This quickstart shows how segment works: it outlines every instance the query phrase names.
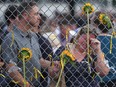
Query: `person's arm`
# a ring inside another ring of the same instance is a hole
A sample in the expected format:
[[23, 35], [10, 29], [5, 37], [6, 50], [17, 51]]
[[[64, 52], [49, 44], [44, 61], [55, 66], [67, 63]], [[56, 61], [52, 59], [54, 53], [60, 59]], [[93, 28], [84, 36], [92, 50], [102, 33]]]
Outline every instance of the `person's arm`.
[[42, 67], [43, 68], [47, 68], [51, 65], [51, 61], [46, 60], [42, 58], [40, 59], [40, 63]]
[[40, 65], [41, 63], [42, 68], [48, 68], [52, 66], [50, 65], [56, 66], [60, 66], [60, 65], [59, 61], [49, 61], [45, 59], [41, 58], [40, 61]]
[[97, 72], [99, 72], [100, 76], [106, 76], [109, 72], [110, 70], [106, 65], [104, 61], [105, 59], [104, 53], [101, 51], [100, 51], [95, 55], [97, 55], [97, 59], [95, 63], [95, 67]]
[[23, 77], [18, 70], [19, 69], [16, 69], [14, 64], [6, 64], [6, 69], [8, 72], [11, 78], [16, 82], [18, 82], [16, 83], [22, 87], [24, 86], [24, 83], [26, 83], [26, 87], [30, 87], [30, 84], [26, 81], [25, 81]]
[[[9, 73], [10, 77], [15, 81], [13, 82], [18, 82], [16, 83], [22, 87], [24, 86], [24, 79], [20, 72], [18, 71], [17, 62], [18, 62], [17, 59], [18, 49], [17, 51], [18, 48], [16, 44], [16, 42], [14, 42], [12, 46], [10, 46], [12, 41], [11, 37], [9, 36], [5, 38], [2, 44], [2, 60], [4, 61], [5, 65], [5, 70]], [[28, 85], [25, 87], [29, 87], [29, 83], [25, 84]]]
[[97, 57], [97, 60], [95, 62], [95, 68], [98, 73], [99, 71], [100, 76], [104, 76], [108, 74], [110, 70], [105, 63], [104, 59], [105, 61], [105, 57], [104, 54], [101, 50], [101, 45], [100, 41], [99, 41], [96, 39], [91, 39], [91, 45], [94, 52]]
[[[53, 61], [53, 62], [46, 60], [42, 58], [40, 59], [40, 63], [42, 67], [43, 68], [47, 68], [48, 70], [49, 75], [54, 78], [55, 77], [58, 77], [59, 74], [58, 73], [60, 70], [60, 62], [58, 61]], [[56, 76], [56, 75], [57, 75], [58, 76]]]

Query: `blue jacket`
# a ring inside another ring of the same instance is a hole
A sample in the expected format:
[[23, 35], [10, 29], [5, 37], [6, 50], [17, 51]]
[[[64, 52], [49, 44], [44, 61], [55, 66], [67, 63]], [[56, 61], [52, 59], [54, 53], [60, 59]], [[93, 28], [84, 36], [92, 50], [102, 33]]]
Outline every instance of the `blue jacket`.
[[112, 52], [110, 55], [110, 44], [111, 36], [99, 36], [97, 37], [100, 42], [101, 42], [101, 46], [102, 50], [105, 54], [105, 58], [107, 59], [109, 63], [110, 71], [108, 75], [102, 78], [104, 82], [105, 80], [105, 82], [111, 80], [116, 80], [116, 38], [112, 38]]

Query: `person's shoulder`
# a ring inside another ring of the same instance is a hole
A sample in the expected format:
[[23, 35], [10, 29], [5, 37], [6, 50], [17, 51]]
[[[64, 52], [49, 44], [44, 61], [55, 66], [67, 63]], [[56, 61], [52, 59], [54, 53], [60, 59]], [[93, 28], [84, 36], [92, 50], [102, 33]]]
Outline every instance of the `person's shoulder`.
[[38, 39], [38, 37], [36, 33], [31, 31], [30, 32], [33, 38], [34, 37], [37, 41]]
[[114, 46], [115, 45], [116, 47], [116, 36], [112, 38], [112, 42]]
[[104, 39], [102, 40], [106, 39], [110, 39], [111, 37], [112, 36], [107, 34], [105, 35], [101, 35], [103, 34], [99, 35], [98, 34], [97, 39]]

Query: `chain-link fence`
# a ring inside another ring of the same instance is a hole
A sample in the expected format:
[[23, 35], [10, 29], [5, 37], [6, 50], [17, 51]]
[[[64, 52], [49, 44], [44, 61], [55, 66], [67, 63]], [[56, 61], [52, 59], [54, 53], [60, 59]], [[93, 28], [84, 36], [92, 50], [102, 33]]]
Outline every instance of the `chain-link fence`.
[[116, 35], [115, 27], [116, 23], [116, 14], [115, 10], [116, 0], [1, 0], [0, 3], [0, 63], [0, 87], [116, 87]]

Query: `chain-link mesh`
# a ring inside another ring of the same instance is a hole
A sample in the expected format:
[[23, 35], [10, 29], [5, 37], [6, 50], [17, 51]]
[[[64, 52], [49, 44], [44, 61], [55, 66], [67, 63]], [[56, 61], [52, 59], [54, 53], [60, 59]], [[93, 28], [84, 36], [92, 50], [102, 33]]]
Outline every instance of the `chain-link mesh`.
[[115, 13], [116, 0], [0, 0], [0, 56], [1, 54], [0, 61], [0, 87], [116, 87], [116, 44], [116, 33], [115, 29], [116, 21], [116, 11]]

